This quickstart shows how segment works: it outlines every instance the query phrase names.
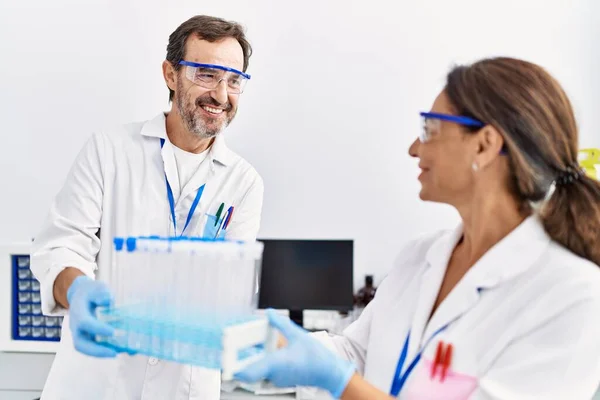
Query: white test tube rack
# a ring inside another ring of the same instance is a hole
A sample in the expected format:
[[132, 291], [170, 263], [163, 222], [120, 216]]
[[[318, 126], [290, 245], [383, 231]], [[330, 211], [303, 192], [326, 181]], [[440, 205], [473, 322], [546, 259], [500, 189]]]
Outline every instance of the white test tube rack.
[[[117, 292], [116, 303], [112, 308], [98, 310], [99, 318], [114, 326], [118, 334], [111, 338], [98, 337], [97, 341], [104, 345], [126, 351], [209, 368], [220, 368], [223, 381], [230, 381], [239, 370], [263, 357], [265, 353], [276, 349], [277, 337], [266, 318], [255, 315], [260, 264], [256, 264], [262, 256], [262, 243], [258, 242], [246, 244], [240, 242], [228, 243], [221, 239], [215, 241], [144, 237], [144, 238], [115, 239], [115, 265], [117, 273], [109, 283]], [[136, 271], [151, 277], [141, 291], [138, 284], [128, 286], [132, 276]], [[216, 285], [203, 288], [209, 293], [199, 292], [194, 282], [203, 282], [211, 278]], [[165, 299], [175, 300], [166, 307], [160, 302], [156, 303], [156, 292], [161, 290], [165, 293]], [[162, 279], [170, 280], [176, 274], [175, 284], [163, 284]], [[223, 296], [224, 287], [232, 290], [231, 296]], [[215, 325], [210, 327], [210, 321], [215, 321]], [[191, 308], [187, 302], [193, 299]]]

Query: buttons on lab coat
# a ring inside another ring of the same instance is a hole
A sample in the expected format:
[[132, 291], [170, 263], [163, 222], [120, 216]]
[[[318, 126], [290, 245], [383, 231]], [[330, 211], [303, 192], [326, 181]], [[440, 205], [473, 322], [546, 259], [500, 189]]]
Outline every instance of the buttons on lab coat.
[[148, 361], [148, 364], [152, 366], [157, 365], [159, 361], [158, 359], [154, 357], [150, 357]]

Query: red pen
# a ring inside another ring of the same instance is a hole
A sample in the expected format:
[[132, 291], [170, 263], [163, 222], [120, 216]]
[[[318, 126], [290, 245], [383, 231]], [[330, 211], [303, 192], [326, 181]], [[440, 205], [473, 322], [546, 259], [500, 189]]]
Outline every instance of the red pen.
[[228, 226], [231, 220], [234, 209], [234, 207], [232, 206], [228, 209], [228, 213], [227, 218], [224, 224], [223, 229], [227, 229]]
[[439, 340], [438, 345], [436, 351], [435, 358], [432, 365], [431, 372], [431, 380], [435, 377], [438, 366], [442, 361], [443, 342]]
[[452, 357], [453, 347], [451, 343], [449, 343], [446, 348], [445, 355], [442, 365], [441, 381], [443, 382], [446, 376], [447, 371], [451, 364]]

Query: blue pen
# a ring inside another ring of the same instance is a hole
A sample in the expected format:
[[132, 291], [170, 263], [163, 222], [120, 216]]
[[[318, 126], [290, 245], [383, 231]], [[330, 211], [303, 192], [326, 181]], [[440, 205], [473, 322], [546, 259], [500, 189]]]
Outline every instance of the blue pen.
[[217, 230], [214, 238], [217, 239], [219, 235], [225, 224], [227, 218], [230, 212], [229, 208], [224, 215], [222, 219], [218, 229]]

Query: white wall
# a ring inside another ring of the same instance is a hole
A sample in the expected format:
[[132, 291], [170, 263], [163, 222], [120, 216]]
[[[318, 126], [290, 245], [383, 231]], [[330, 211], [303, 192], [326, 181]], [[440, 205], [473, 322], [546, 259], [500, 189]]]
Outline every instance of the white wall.
[[[507, 0], [494, 2], [477, 0], [426, 0], [407, 2], [383, 0], [229, 1], [225, 2], [133, 0], [5, 0], [0, 3], [0, 122], [2, 127], [0, 151], [0, 180], [3, 196], [0, 201], [0, 242], [24, 241], [34, 236], [77, 151], [95, 128], [151, 117], [168, 106], [160, 69], [169, 33], [192, 14], [205, 13], [238, 20], [245, 24], [255, 49], [250, 68], [253, 78], [244, 96], [238, 118], [227, 133], [230, 145], [254, 164], [264, 177], [266, 189], [262, 237], [340, 237], [356, 239], [356, 285], [367, 271], [375, 273], [377, 283], [389, 268], [399, 245], [418, 233], [452, 225], [457, 220], [454, 212], [446, 207], [418, 202], [415, 162], [407, 157], [406, 149], [419, 130], [418, 111], [429, 108], [450, 65], [492, 55], [511, 55], [543, 64], [563, 83], [574, 103], [582, 131], [581, 146], [600, 145], [597, 131], [600, 83], [596, 73], [600, 68], [598, 48], [591, 45], [600, 35], [597, 0]], [[41, 382], [24, 379], [35, 370], [44, 377], [51, 359], [0, 355], [0, 370], [13, 371], [25, 381], [2, 382], [1, 389], [40, 390]]]
[[339, 237], [356, 239], [357, 285], [366, 271], [375, 273], [377, 282], [389, 268], [399, 245], [418, 233], [452, 225], [457, 219], [452, 209], [419, 202], [416, 164], [405, 151], [419, 130], [418, 110], [427, 109], [443, 83], [444, 75], [452, 64], [491, 55], [513, 55], [545, 65], [564, 84], [575, 105], [582, 130], [582, 145], [598, 144], [594, 114], [600, 104], [594, 60], [591, 1], [516, 0], [497, 2], [474, 0], [400, 2], [380, 1], [230, 1], [226, 2], [114, 0], [29, 0], [6, 0], [0, 5], [1, 85], [2, 145], [0, 149], [0, 180], [4, 186], [0, 210], [0, 242], [30, 239], [34, 236], [77, 151], [95, 128], [150, 117], [167, 107], [167, 93], [160, 70], [169, 33], [192, 14], [207, 13], [244, 22], [255, 49], [249, 71], [253, 77], [243, 98], [240, 113], [227, 135], [231, 146], [252, 162], [264, 177], [266, 188], [262, 237]]

